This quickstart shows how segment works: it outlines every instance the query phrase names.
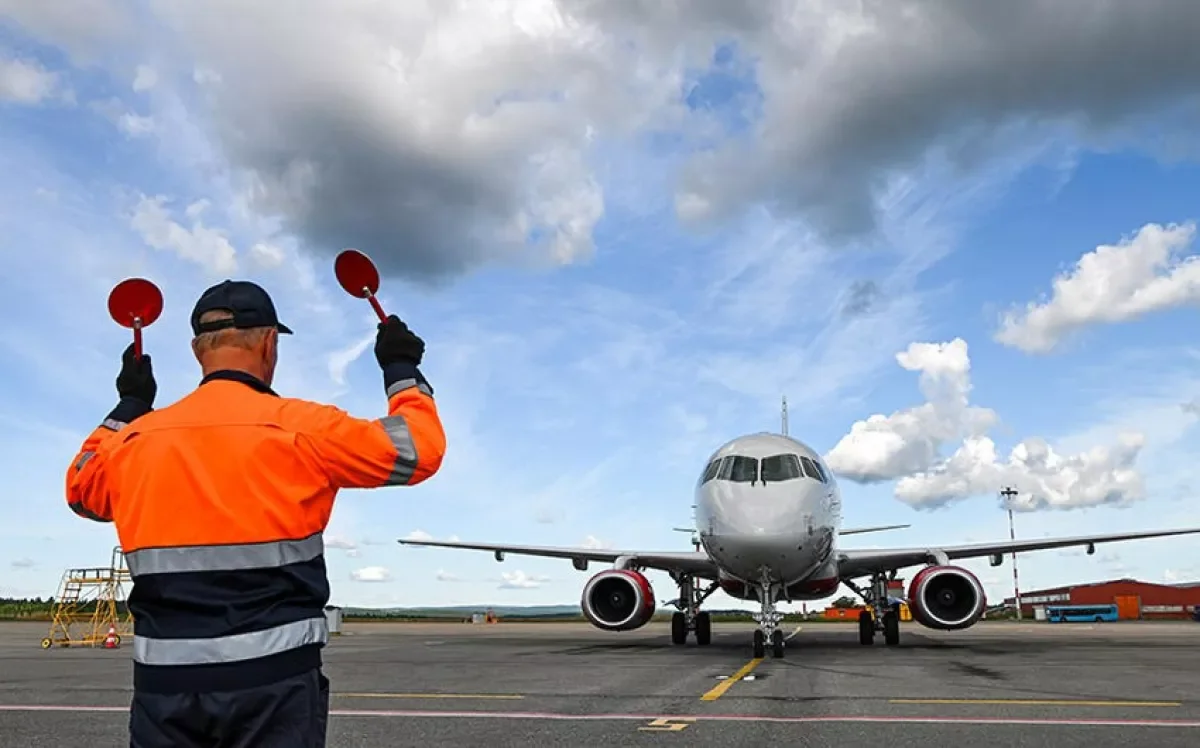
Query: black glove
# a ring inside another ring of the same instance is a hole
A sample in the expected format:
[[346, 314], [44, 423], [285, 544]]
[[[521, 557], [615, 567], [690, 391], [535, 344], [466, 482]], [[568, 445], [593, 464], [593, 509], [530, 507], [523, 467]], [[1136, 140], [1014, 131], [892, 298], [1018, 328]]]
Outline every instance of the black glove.
[[380, 323], [374, 349], [375, 356], [381, 368], [387, 369], [390, 364], [406, 363], [416, 367], [421, 363], [425, 348], [425, 342], [409, 329], [406, 324], [395, 315], [390, 315], [385, 323]]
[[134, 346], [131, 342], [122, 355], [123, 366], [116, 380], [117, 391], [122, 400], [129, 398], [134, 398], [145, 404], [147, 408], [152, 407], [157, 393], [157, 385], [153, 374], [151, 358], [148, 354], [143, 353], [140, 359], [135, 357]]

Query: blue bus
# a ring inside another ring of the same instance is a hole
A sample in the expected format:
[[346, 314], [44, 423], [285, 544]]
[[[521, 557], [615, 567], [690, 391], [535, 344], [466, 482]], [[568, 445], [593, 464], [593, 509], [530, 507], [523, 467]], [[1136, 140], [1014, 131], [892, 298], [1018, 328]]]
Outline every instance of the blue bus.
[[1118, 621], [1118, 607], [1114, 604], [1108, 605], [1081, 605], [1047, 606], [1046, 610], [1047, 620], [1051, 622], [1093, 622]]

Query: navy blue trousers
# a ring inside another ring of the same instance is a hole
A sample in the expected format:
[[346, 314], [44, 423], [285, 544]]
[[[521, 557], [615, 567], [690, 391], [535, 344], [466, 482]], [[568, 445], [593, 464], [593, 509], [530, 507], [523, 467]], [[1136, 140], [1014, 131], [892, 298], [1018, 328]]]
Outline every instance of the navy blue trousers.
[[164, 694], [134, 691], [130, 715], [130, 748], [325, 748], [329, 708], [329, 681], [318, 668], [306, 673], [260, 687], [224, 692]]

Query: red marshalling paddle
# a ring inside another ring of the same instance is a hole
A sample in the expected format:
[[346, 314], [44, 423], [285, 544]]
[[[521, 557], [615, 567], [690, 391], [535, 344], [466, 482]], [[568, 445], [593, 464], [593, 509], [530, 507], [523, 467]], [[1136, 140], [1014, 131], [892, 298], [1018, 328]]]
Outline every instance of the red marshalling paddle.
[[355, 249], [345, 249], [335, 258], [335, 274], [339, 283], [346, 292], [357, 298], [364, 298], [369, 301], [381, 322], [387, 322], [387, 317], [376, 297], [380, 283], [380, 276], [374, 264], [368, 256]]
[[158, 287], [150, 281], [142, 278], [129, 278], [117, 284], [110, 293], [108, 299], [108, 307], [110, 315], [117, 324], [133, 330], [135, 354], [136, 359], [142, 358], [142, 329], [150, 325], [158, 319], [163, 309], [163, 296]]

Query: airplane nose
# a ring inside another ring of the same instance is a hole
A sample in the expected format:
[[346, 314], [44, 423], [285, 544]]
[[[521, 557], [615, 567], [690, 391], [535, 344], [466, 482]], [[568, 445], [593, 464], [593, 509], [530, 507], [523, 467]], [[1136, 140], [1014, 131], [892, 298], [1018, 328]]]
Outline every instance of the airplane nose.
[[822, 495], [822, 486], [791, 486], [767, 483], [745, 490], [739, 494], [736, 501], [727, 503], [723, 508], [728, 531], [750, 538], [785, 534], [791, 536], [806, 535], [815, 530], [814, 520]]

